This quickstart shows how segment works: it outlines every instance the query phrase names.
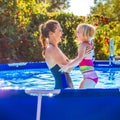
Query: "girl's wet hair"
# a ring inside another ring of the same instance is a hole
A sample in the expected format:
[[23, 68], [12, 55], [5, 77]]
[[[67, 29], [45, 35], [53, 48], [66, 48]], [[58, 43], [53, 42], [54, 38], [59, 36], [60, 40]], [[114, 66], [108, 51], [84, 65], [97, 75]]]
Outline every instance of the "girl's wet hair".
[[39, 40], [41, 43], [43, 47], [42, 55], [44, 56], [45, 54], [45, 50], [47, 46], [47, 40], [45, 39], [49, 38], [49, 32], [55, 32], [56, 29], [58, 24], [59, 24], [59, 22], [55, 20], [48, 20], [45, 24], [41, 24], [39, 27], [39, 31], [40, 35]]

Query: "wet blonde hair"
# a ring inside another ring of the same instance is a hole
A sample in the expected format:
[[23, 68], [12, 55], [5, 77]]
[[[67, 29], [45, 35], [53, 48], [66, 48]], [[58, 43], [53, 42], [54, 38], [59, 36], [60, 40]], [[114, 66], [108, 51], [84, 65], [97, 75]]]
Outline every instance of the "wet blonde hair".
[[94, 26], [91, 24], [79, 24], [77, 28], [80, 33], [81, 35], [82, 33], [82, 36], [86, 39], [84, 40], [88, 40], [94, 37], [95, 33], [95, 29], [96, 30]]

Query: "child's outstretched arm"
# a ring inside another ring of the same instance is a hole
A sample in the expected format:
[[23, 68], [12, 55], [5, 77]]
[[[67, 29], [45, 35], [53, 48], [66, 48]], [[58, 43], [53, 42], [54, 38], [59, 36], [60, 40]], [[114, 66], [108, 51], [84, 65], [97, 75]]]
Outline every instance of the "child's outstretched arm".
[[83, 42], [80, 46], [79, 50], [78, 51], [78, 55], [74, 60], [73, 59], [71, 63], [70, 61], [67, 65], [64, 65], [61, 69], [61, 71], [68, 72], [69, 70], [70, 69], [71, 69], [79, 65], [79, 64], [82, 60], [84, 57], [86, 49], [86, 46]]

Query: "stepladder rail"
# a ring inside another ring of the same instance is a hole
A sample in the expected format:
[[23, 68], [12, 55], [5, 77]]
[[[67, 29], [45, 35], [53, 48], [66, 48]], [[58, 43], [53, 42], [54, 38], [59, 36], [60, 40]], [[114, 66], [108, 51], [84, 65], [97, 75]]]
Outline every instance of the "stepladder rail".
[[52, 90], [40, 90], [36, 89], [38, 90], [34, 89], [27, 89], [26, 88], [25, 93], [30, 94], [59, 94], [61, 90], [60, 89]]

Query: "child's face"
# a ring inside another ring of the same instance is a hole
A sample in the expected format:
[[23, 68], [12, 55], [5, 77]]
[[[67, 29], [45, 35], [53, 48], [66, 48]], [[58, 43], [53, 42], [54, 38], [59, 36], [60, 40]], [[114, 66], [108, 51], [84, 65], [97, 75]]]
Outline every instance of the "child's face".
[[78, 42], [82, 42], [84, 40], [81, 30], [78, 28], [77, 27], [76, 34], [76, 35]]

